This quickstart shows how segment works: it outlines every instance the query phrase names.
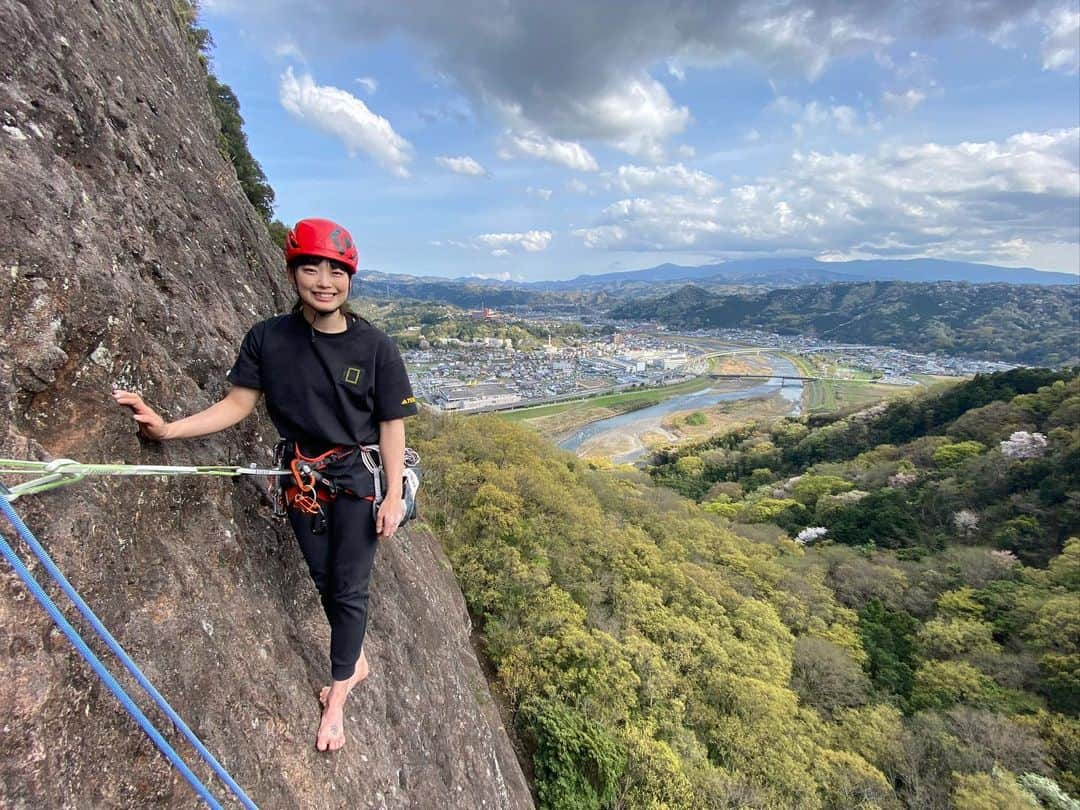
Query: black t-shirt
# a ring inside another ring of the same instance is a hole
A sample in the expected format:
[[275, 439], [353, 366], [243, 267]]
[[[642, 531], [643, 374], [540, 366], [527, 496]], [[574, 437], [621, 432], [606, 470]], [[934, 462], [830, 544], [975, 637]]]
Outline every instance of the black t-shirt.
[[336, 445], [353, 446], [378, 443], [380, 422], [416, 414], [417, 407], [403, 360], [392, 338], [360, 318], [351, 318], [347, 329], [339, 334], [315, 331], [300, 313], [289, 313], [257, 323], [247, 332], [228, 380], [235, 385], [263, 391], [270, 418], [282, 437], [297, 442], [306, 455], [315, 456]]

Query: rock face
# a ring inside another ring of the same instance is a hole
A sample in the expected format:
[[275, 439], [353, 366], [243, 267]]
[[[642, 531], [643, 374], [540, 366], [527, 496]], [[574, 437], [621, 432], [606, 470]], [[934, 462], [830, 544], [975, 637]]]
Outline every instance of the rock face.
[[[86, 3], [0, 1], [0, 456], [156, 463], [267, 463], [275, 435], [264, 415], [214, 437], [160, 446], [139, 441], [129, 417], [110, 403], [113, 384], [137, 389], [171, 418], [204, 407], [220, 397], [240, 338], [251, 324], [290, 305], [280, 256], [220, 152], [202, 68], [171, 0], [90, 0]], [[265, 808], [526, 808], [533, 803], [471, 647], [465, 605], [436, 539], [419, 527], [385, 544], [376, 563], [367, 649], [373, 672], [346, 707], [349, 745], [335, 756], [314, 751], [318, 689], [329, 678], [328, 629], [289, 528], [275, 522], [255, 480], [142, 479], [87, 481], [17, 502], [18, 509], [69, 578], [163, 694], [257, 803]], [[0, 568], [0, 805], [12, 808], [195, 807], [200, 802], [41, 611], [5, 563]], [[228, 795], [148, 700], [136, 699], [220, 798]], [[91, 643], [115, 673], [122, 672], [99, 643]], [[120, 679], [137, 696], [130, 677]]]

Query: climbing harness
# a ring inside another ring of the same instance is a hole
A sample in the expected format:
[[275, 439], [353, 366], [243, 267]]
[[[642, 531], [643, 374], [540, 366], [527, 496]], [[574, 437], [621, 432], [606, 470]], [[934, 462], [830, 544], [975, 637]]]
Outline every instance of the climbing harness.
[[[357, 452], [373, 480], [374, 495], [363, 498], [372, 502], [373, 516], [376, 520], [387, 489], [385, 474], [378, 445], [362, 445], [357, 447], [337, 446], [317, 456], [311, 457], [302, 454], [298, 444], [293, 444], [293, 456], [288, 467], [292, 479], [280, 478], [277, 486], [271, 485], [271, 498], [275, 504], [275, 514], [285, 517], [288, 506], [312, 517], [312, 533], [318, 535], [326, 531], [324, 504], [331, 502], [341, 493], [356, 497], [355, 493], [339, 484], [325, 472], [333, 464], [344, 461]], [[413, 448], [405, 448], [403, 474], [402, 497], [405, 509], [400, 526], [417, 516], [417, 494], [419, 486], [419, 455]], [[288, 442], [284, 439], [275, 449], [275, 464], [281, 467]]]
[[292, 480], [280, 479], [278, 487], [285, 505], [311, 516], [312, 534], [319, 535], [326, 532], [326, 518], [323, 505], [337, 498], [339, 492], [354, 495], [352, 491], [338, 485], [333, 477], [325, 474], [326, 469], [337, 462], [344, 461], [357, 452], [357, 448], [335, 447], [315, 457], [308, 457], [301, 452], [298, 444], [294, 443], [293, 456], [288, 465]]
[[[60, 571], [11, 505], [14, 489], [9, 490], [0, 483], [0, 508], [7, 519], [53, 579], [99, 636], [154, 702], [161, 709], [215, 773], [247, 810], [257, 810], [257, 806], [206, 748], [163, 697], [154, 687]], [[90, 648], [29, 571], [4, 536], [0, 533], [0, 551], [35, 598], [117, 699], [166, 757], [184, 777], [204, 802], [214, 810], [221, 810], [222, 806], [205, 785], [190, 769]]]

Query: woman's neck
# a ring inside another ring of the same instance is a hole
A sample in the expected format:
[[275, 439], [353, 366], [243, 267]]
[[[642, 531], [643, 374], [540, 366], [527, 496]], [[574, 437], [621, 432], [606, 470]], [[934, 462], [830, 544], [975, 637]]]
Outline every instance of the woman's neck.
[[340, 333], [346, 331], [348, 327], [348, 321], [343, 311], [339, 309], [329, 313], [320, 313], [304, 304], [301, 311], [304, 318], [314, 330], [326, 333]]

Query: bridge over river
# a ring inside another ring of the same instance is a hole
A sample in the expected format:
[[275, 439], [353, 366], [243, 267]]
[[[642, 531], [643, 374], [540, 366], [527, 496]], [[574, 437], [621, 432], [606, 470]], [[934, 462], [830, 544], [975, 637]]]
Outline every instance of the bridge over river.
[[838, 379], [836, 378], [829, 378], [806, 376], [779, 375], [775, 374], [771, 375], [767, 374], [751, 374], [747, 373], [743, 374], [731, 374], [713, 373], [711, 372], [704, 375], [711, 379], [760, 380], [772, 380], [777, 379], [781, 380], [781, 386], [786, 385], [787, 381], [810, 382], [825, 379]]

